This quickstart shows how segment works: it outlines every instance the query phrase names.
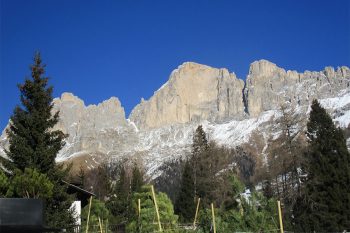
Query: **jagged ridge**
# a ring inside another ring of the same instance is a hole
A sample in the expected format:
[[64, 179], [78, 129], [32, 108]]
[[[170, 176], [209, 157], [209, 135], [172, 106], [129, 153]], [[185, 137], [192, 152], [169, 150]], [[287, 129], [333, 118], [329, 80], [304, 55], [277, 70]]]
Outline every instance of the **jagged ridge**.
[[[282, 103], [289, 102], [291, 106], [301, 113], [306, 114], [309, 104], [313, 98], [323, 99], [321, 102], [334, 113], [334, 118], [343, 127], [348, 127], [350, 116], [350, 103], [349, 86], [350, 72], [348, 67], [341, 67], [336, 70], [327, 66], [324, 71], [316, 72], [307, 71], [300, 74], [295, 71], [286, 71], [265, 60], [261, 60], [253, 63], [250, 67], [246, 82], [237, 78], [234, 73], [229, 73], [227, 69], [218, 69], [195, 63], [185, 63], [171, 73], [169, 81], [165, 84], [147, 101], [143, 101], [135, 107], [130, 116], [130, 120], [125, 119], [125, 114], [119, 100], [114, 97], [98, 105], [85, 106], [84, 102], [72, 94], [64, 92], [61, 97], [54, 100], [55, 110], [60, 110], [60, 122], [56, 127], [69, 134], [66, 145], [58, 157], [58, 161], [75, 160], [77, 168], [82, 164], [90, 168], [98, 165], [102, 160], [111, 161], [126, 157], [143, 161], [149, 174], [154, 178], [162, 173], [157, 169], [164, 161], [185, 156], [189, 153], [193, 132], [198, 124], [203, 124], [211, 139], [230, 147], [250, 142], [252, 134], [258, 134], [264, 148], [270, 139], [278, 135], [273, 123], [279, 116], [278, 110]], [[5, 132], [0, 139], [0, 155], [4, 156], [3, 150], [8, 144]]]

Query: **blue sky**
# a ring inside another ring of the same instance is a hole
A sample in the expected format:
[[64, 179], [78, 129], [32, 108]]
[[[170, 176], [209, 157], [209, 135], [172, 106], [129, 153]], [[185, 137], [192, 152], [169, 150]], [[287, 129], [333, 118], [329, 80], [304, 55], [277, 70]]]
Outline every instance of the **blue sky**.
[[44, 61], [47, 65], [47, 75], [52, 78], [50, 82], [54, 87], [54, 97], [60, 96], [61, 92], [72, 92], [84, 100], [86, 104], [95, 104], [116, 95], [121, 101], [128, 115], [131, 110], [143, 97], [147, 99], [167, 80], [172, 70], [185, 61], [192, 61], [216, 67], [225, 67], [244, 79], [252, 61], [265, 58], [284, 68], [300, 71], [309, 70], [321, 70], [326, 66], [350, 66], [350, 1], [334, 0], [325, 1], [319, 0], [300, 1], [290, 0], [262, 1], [184, 0], [151, 1], [80, 0], [0, 0], [1, 6], [0, 59], [0, 129], [4, 128], [14, 108], [19, 102], [19, 93], [16, 84], [23, 82], [24, 78], [30, 74], [28, 68], [32, 61], [34, 51], [40, 50]]

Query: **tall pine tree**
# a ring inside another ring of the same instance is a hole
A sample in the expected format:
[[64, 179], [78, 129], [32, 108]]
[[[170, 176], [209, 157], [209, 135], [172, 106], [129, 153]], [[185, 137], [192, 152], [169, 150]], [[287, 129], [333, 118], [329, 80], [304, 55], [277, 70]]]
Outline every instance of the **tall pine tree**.
[[203, 159], [207, 153], [209, 146], [206, 136], [206, 134], [201, 125], [199, 125], [194, 133], [193, 137], [192, 150], [190, 158], [186, 162], [183, 168], [181, 182], [179, 192], [177, 195], [175, 203], [175, 213], [180, 216], [180, 220], [184, 222], [188, 222], [193, 219], [195, 210], [195, 198], [203, 198], [203, 181], [207, 176], [205, 173], [203, 168], [206, 167]]
[[198, 196], [200, 181], [201, 176], [203, 175], [201, 170], [202, 166], [202, 160], [204, 153], [206, 153], [209, 147], [205, 132], [203, 129], [202, 125], [199, 125], [196, 130], [193, 137], [192, 152], [190, 160], [192, 167], [193, 165], [194, 192], [194, 196]]
[[107, 203], [107, 207], [115, 219], [113, 220], [117, 223], [127, 222], [130, 215], [131, 195], [131, 182], [130, 178], [127, 174], [126, 170], [124, 166], [123, 165], [120, 169], [119, 173], [119, 177], [112, 191], [113, 194]]
[[192, 152], [192, 156], [195, 157], [199, 157], [201, 153], [202, 153], [207, 150], [209, 146], [205, 131], [204, 130], [202, 126], [203, 125], [199, 125], [196, 130], [193, 137]]
[[298, 199], [294, 209], [295, 223], [298, 231], [306, 231], [333, 232], [337, 231], [350, 230], [350, 157], [342, 131], [334, 125], [331, 118], [315, 99], [311, 107], [310, 117], [307, 126], [307, 135], [309, 139], [309, 148], [306, 157], [305, 169], [307, 176], [306, 184], [301, 195]]
[[45, 66], [41, 61], [40, 53], [36, 53], [34, 57], [34, 63], [30, 66], [31, 74], [31, 78], [26, 78], [24, 84], [19, 85], [21, 105], [16, 107], [10, 121], [9, 129], [7, 131], [9, 142], [9, 148], [6, 153], [10, 160], [5, 159], [1, 161], [6, 170], [15, 175], [14, 171], [18, 169], [23, 172], [27, 168], [36, 169], [39, 173], [46, 174], [53, 186], [53, 194], [51, 198], [46, 199], [46, 207], [45, 212], [46, 224], [51, 227], [58, 227], [67, 228], [70, 224], [74, 224], [74, 220], [69, 209], [71, 202], [70, 196], [66, 192], [66, 186], [61, 182], [67, 174], [67, 170], [55, 164], [55, 159], [57, 154], [64, 145], [64, 140], [65, 136], [60, 130], [53, 130], [59, 119], [59, 112], [52, 114], [53, 107], [52, 98], [53, 87], [48, 85], [49, 78], [44, 76], [45, 70]]
[[131, 192], [134, 193], [134, 192], [138, 192], [140, 191], [142, 186], [144, 185], [144, 181], [143, 174], [140, 170], [138, 166], [135, 163], [132, 173], [131, 188]]
[[23, 171], [26, 168], [34, 168], [42, 173], [49, 174], [55, 168], [55, 159], [57, 154], [64, 145], [64, 134], [58, 130], [52, 130], [54, 126], [58, 123], [59, 117], [59, 111], [52, 115], [51, 113], [53, 108], [52, 99], [53, 86], [47, 87], [49, 78], [44, 76], [44, 66], [39, 53], [35, 53], [34, 64], [30, 66], [31, 72], [31, 79], [27, 78], [24, 83], [18, 85], [20, 92], [20, 98], [22, 106], [16, 106], [10, 122], [10, 126], [7, 132], [10, 145], [6, 153], [11, 160], [4, 161], [4, 165], [7, 170], [12, 171], [17, 168]]
[[182, 175], [182, 177], [180, 189], [176, 199], [175, 206], [175, 213], [180, 216], [180, 221], [185, 222], [189, 222], [194, 219], [195, 205], [194, 184], [193, 173], [193, 169], [189, 161], [186, 161]]

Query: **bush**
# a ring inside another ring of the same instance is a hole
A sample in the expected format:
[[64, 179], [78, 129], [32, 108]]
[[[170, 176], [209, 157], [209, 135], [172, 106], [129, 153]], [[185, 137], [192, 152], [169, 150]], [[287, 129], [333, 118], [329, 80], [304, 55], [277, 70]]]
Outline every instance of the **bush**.
[[[151, 186], [143, 186], [140, 192], [134, 193], [132, 205], [134, 212], [133, 216], [130, 222], [127, 227], [127, 232], [141, 232], [145, 233], [158, 231], [158, 223], [151, 190]], [[163, 231], [164, 232], [177, 232], [176, 228], [177, 224], [178, 216], [174, 214], [174, 210], [171, 201], [165, 193], [157, 193], [156, 195], [157, 203], [159, 211], [160, 219]], [[138, 216], [138, 198], [141, 202], [141, 208], [140, 219]]]

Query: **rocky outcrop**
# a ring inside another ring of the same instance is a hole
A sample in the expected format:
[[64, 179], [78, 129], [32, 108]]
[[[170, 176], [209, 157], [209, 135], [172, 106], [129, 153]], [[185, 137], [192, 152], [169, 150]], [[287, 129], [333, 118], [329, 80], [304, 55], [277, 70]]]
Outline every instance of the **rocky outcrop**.
[[350, 90], [349, 84], [350, 82], [350, 70], [346, 67], [341, 67], [336, 70], [331, 67], [326, 67], [323, 71], [315, 72], [306, 71], [303, 73], [298, 73], [295, 71], [286, 71], [275, 64], [265, 60], [261, 60], [252, 63], [246, 81], [246, 86], [244, 92], [244, 98], [247, 102], [247, 110], [250, 116], [254, 117], [258, 116], [261, 112], [269, 110], [279, 109], [282, 104], [288, 102], [294, 106], [304, 106], [309, 104], [314, 99], [320, 99], [332, 97], [344, 94]]
[[77, 134], [78, 131], [83, 130], [83, 131], [88, 130], [96, 131], [97, 130], [109, 128], [114, 128], [127, 125], [127, 123], [124, 110], [118, 98], [112, 97], [108, 100], [104, 101], [97, 105], [90, 105], [86, 106], [82, 100], [75, 96], [71, 93], [62, 93], [61, 98], [57, 98], [53, 99], [54, 107], [53, 111], [60, 111], [60, 122], [56, 127], [60, 129], [64, 132], [70, 134]]
[[[72, 155], [77, 152], [92, 153], [102, 153], [107, 154], [112, 151], [120, 149], [124, 146], [132, 145], [134, 128], [126, 121], [124, 110], [119, 100], [115, 97], [113, 97], [97, 105], [90, 105], [86, 106], [82, 100], [70, 93], [63, 93], [60, 98], [54, 99], [54, 112], [60, 111], [60, 122], [55, 126], [69, 136], [66, 140], [67, 146], [61, 151], [59, 157], [62, 155]], [[130, 138], [124, 138], [123, 133], [130, 135]], [[62, 156], [65, 158], [68, 156]]]
[[278, 109], [287, 102], [293, 106], [306, 106], [314, 99], [322, 99], [342, 95], [350, 90], [350, 70], [346, 67], [341, 67], [336, 70], [331, 67], [326, 67], [323, 71], [317, 72], [306, 71], [302, 74], [295, 71], [285, 70], [266, 60], [260, 60], [251, 64], [245, 85], [243, 80], [237, 79], [234, 73], [229, 73], [227, 69], [219, 69], [191, 62], [186, 62], [171, 73], [169, 81], [165, 84], [148, 100], [141, 100], [140, 104], [136, 106], [130, 115], [130, 119], [141, 129], [155, 128], [178, 123], [197, 122], [205, 120], [219, 122], [246, 117], [256, 117], [264, 111]]
[[168, 82], [161, 87], [148, 101], [142, 100], [141, 103], [134, 108], [130, 116], [130, 120], [134, 122], [140, 129], [155, 128], [176, 123], [185, 123], [205, 120], [216, 121], [241, 118], [244, 114], [244, 107], [242, 97], [242, 91], [244, 86], [244, 82], [236, 78], [235, 74], [230, 72], [226, 69], [218, 69], [203, 65], [191, 62], [187, 62], [175, 69], [171, 74]]

